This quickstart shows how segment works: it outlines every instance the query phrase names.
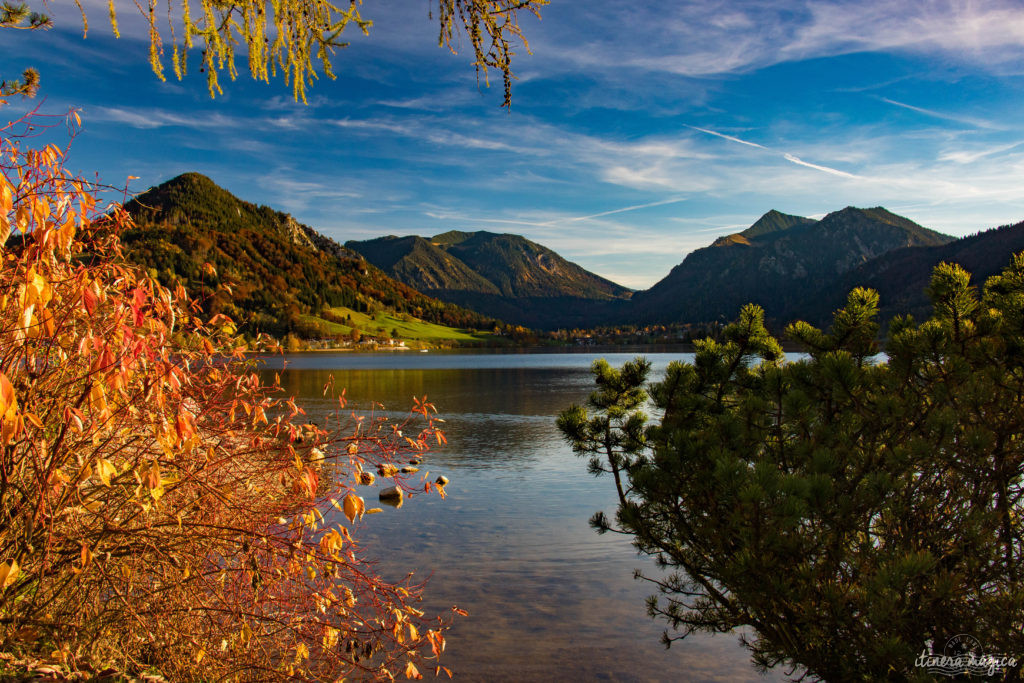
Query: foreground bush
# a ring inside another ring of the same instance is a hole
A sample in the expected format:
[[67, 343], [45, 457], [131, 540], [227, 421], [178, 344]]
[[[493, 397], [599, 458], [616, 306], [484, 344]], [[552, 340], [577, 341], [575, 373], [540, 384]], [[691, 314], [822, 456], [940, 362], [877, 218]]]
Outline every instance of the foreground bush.
[[[748, 305], [721, 340], [698, 342], [693, 363], [673, 363], [650, 393], [663, 418], [649, 429], [641, 411], [649, 364], [640, 359], [617, 371], [601, 361], [594, 368], [599, 388], [586, 407], [574, 406], [562, 414], [558, 423], [576, 451], [591, 456], [593, 472], [611, 471], [618, 487], [617, 528], [634, 536], [636, 546], [676, 573], [652, 578], [662, 594], [648, 604], [652, 615], [665, 618], [681, 638], [694, 631], [724, 632], [743, 627], [756, 665], [784, 664], [825, 681], [930, 679], [932, 673], [1019, 676], [1024, 639], [1024, 253], [1000, 275], [989, 279], [980, 298], [962, 268], [944, 263], [935, 269], [930, 288], [935, 313], [922, 324], [902, 318], [891, 323], [883, 359], [878, 357], [877, 293], [855, 289], [827, 333], [798, 322], [786, 334], [805, 348], [805, 359], [785, 363], [778, 342], [767, 333], [760, 308]], [[964, 656], [951, 670], [929, 671], [931, 653]], [[600, 513], [593, 521], [601, 531], [614, 525]]]
[[387, 421], [356, 422], [342, 435], [340, 418], [327, 430], [297, 424], [300, 407], [273, 394], [254, 372], [228, 318], [201, 321], [183, 289], [173, 292], [119, 259], [118, 235], [130, 219], [118, 209], [100, 211], [88, 184], [64, 171], [64, 153], [54, 146], [27, 150], [15, 133], [40, 124], [37, 118], [0, 128], [0, 588], [0, 650], [36, 656], [76, 669], [114, 667], [129, 674], [154, 670], [173, 680], [335, 680], [346, 675], [419, 677], [416, 665], [437, 658], [444, 646], [444, 622], [429, 620], [415, 605], [421, 588], [411, 582], [391, 584], [373, 573], [350, 530], [366, 511], [355, 489], [374, 480], [370, 470], [398, 477], [390, 462], [409, 450], [423, 451], [428, 437], [444, 438], [432, 428], [429, 405], [416, 405], [423, 429], [411, 439]]

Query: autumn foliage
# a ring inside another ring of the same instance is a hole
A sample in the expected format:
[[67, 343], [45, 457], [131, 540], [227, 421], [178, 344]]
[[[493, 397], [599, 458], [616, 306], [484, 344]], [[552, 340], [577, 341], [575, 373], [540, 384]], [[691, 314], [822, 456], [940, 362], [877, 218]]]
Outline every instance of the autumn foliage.
[[40, 123], [29, 119], [0, 128], [0, 538], [0, 650], [27, 653], [78, 671], [113, 667], [128, 674], [153, 670], [172, 680], [335, 680], [347, 675], [378, 678], [419, 677], [418, 666], [434, 672], [447, 623], [416, 610], [421, 585], [383, 581], [365, 559], [353, 532], [368, 511], [358, 489], [374, 482], [374, 470], [407, 492], [440, 488], [407, 479], [393, 463], [442, 436], [433, 427], [430, 404], [420, 403], [406, 424], [344, 414], [344, 397], [326, 426], [301, 425], [302, 409], [267, 385], [235, 338], [233, 321], [221, 315], [204, 321], [185, 290], [171, 291], [120, 258], [118, 236], [131, 220], [120, 208], [100, 206], [95, 188], [64, 170], [65, 151], [53, 145], [34, 150], [18, 133]]

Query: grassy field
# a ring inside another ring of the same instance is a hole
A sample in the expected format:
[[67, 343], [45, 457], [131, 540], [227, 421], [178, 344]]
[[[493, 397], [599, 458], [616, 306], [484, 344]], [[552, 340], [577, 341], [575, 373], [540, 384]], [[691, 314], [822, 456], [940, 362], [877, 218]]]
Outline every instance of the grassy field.
[[365, 336], [382, 337], [392, 337], [403, 340], [418, 341], [492, 342], [504, 338], [496, 336], [489, 332], [473, 332], [469, 330], [458, 329], [426, 322], [410, 317], [408, 321], [386, 313], [378, 313], [372, 317], [365, 313], [360, 313], [346, 307], [337, 307], [330, 310], [339, 317], [351, 316], [351, 325], [332, 322], [315, 316], [304, 316], [306, 320], [317, 323], [333, 335], [348, 335], [354, 326]]

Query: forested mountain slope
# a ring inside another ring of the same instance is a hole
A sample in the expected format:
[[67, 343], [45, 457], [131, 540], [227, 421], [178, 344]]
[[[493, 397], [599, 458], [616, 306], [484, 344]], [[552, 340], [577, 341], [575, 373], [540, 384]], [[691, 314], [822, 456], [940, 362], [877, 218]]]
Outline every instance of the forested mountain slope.
[[[202, 297], [207, 312], [224, 312], [237, 321], [244, 330], [279, 335], [291, 332], [312, 336], [320, 333], [308, 316], [317, 316], [324, 308], [345, 307], [358, 311], [386, 309], [454, 327], [492, 328], [496, 320], [427, 296], [388, 276], [359, 255], [276, 210], [242, 201], [201, 174], [187, 173], [150, 189], [125, 205], [137, 226], [122, 237], [127, 258], [152, 270], [163, 282], [182, 280], [192, 295]], [[216, 273], [203, 266], [209, 263]], [[229, 288], [217, 287], [228, 282]]]

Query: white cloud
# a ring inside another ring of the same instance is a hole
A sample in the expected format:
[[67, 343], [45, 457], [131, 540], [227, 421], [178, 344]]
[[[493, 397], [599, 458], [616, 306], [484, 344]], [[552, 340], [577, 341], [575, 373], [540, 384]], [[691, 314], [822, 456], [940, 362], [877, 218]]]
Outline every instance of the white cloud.
[[[588, 20], [604, 26], [604, 36], [585, 45], [565, 46], [552, 42], [561, 36], [553, 36], [536, 48], [548, 58], [555, 57], [586, 68], [620, 69], [627, 67], [698, 77], [744, 72], [785, 62], [861, 52], [903, 52], [945, 54], [993, 69], [1018, 68], [1024, 49], [1024, 6], [1010, 0], [923, 0], [919, 2], [896, 2], [889, 0], [802, 1], [793, 4], [762, 1], [699, 0], [644, 7], [631, 6], [622, 12], [602, 12], [602, 18]], [[615, 27], [629, 24], [634, 41]]]
[[152, 129], [170, 126], [199, 129], [230, 128], [237, 126], [239, 122], [236, 118], [218, 113], [183, 114], [169, 110], [153, 108], [123, 108], [99, 106], [87, 108], [86, 112], [93, 120], [117, 123], [140, 129]]
[[973, 163], [985, 158], [1013, 150], [1024, 145], [1024, 140], [1012, 143], [992, 146], [982, 148], [964, 149], [951, 149], [940, 154], [938, 158], [939, 161], [950, 161], [959, 164], [968, 164]]

